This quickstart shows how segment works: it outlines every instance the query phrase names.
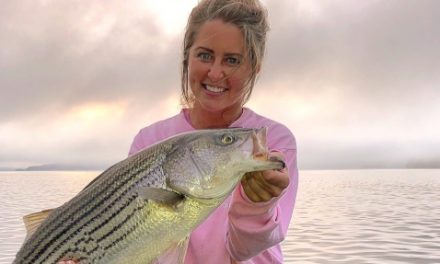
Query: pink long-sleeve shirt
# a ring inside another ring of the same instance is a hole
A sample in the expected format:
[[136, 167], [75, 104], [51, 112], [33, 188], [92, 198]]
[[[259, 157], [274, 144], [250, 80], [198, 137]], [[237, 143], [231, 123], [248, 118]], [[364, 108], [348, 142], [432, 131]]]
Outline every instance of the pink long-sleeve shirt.
[[[290, 183], [281, 196], [264, 203], [256, 203], [248, 199], [240, 184], [232, 193], [204, 222], [191, 233], [185, 260], [185, 264], [196, 264], [203, 263], [216, 264], [235, 263], [256, 264], [283, 263], [283, 258], [280, 243], [285, 238], [294, 208], [298, 182], [298, 174], [296, 154], [296, 140], [288, 128], [281, 124], [257, 114], [248, 108], [244, 108], [242, 115], [230, 127], [254, 128], [267, 127], [267, 144], [269, 151], [278, 151], [283, 152], [290, 178]], [[194, 130], [189, 120], [187, 109], [183, 109], [180, 113], [170, 118], [163, 120], [141, 129], [135, 137], [130, 149], [129, 156], [142, 149], [166, 138], [184, 132]]]

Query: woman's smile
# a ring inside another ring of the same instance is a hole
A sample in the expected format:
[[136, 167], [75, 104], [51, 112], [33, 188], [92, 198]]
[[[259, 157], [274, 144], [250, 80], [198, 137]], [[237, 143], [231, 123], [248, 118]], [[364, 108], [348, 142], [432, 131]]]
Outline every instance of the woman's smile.
[[202, 87], [206, 90], [213, 93], [218, 94], [220, 94], [225, 92], [229, 89], [223, 87], [215, 86], [206, 84], [202, 84]]

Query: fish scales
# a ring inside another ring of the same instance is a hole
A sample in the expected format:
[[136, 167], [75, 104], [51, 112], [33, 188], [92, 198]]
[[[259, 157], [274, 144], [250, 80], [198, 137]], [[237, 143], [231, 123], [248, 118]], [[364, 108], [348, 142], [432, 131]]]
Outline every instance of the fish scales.
[[[254, 161], [251, 154], [255, 145], [252, 139], [261, 130], [249, 129], [221, 129], [184, 134], [165, 140], [118, 163], [106, 170], [70, 201], [53, 211], [37, 230], [28, 239], [17, 254], [14, 264], [43, 263], [56, 263], [60, 260], [69, 258], [79, 260], [81, 264], [96, 263], [152, 263], [158, 256], [183, 239], [224, 200], [246, 171], [280, 168], [280, 163], [272, 161]], [[153, 190], [166, 193], [165, 198], [149, 197], [156, 192], [147, 192], [145, 198], [142, 190]], [[224, 136], [237, 139], [236, 147], [232, 145], [225, 151], [230, 142], [222, 143]], [[175, 199], [168, 200], [170, 192]], [[230, 164], [230, 169], [222, 163]]]
[[[60, 256], [69, 256], [71, 252], [75, 252], [77, 249], [64, 246], [66, 241], [70, 240], [77, 241], [72, 237], [77, 237], [78, 242], [83, 236], [92, 237], [98, 231], [96, 242], [103, 242], [103, 240], [111, 238], [110, 233], [116, 231], [115, 227], [123, 226], [114, 223], [121, 218], [114, 216], [123, 212], [128, 216], [133, 216], [133, 210], [126, 212], [128, 210], [123, 210], [128, 204], [124, 203], [127, 199], [127, 194], [135, 185], [141, 179], [151, 179], [153, 184], [157, 183], [157, 177], [147, 177], [156, 169], [164, 159], [152, 152], [147, 155], [140, 155], [133, 158], [133, 164], [129, 163], [117, 164], [112, 167], [102, 174], [109, 175], [108, 179], [101, 177], [91, 183], [97, 186], [96, 190], [91, 188], [86, 188], [76, 198], [72, 200], [70, 207], [60, 213], [54, 212], [53, 218], [55, 219], [51, 224], [47, 232], [41, 232], [39, 237], [34, 240], [35, 244], [29, 245], [35, 250], [25, 257], [31, 259], [29, 263], [36, 263], [40, 257], [43, 264], [52, 261], [51, 256], [55, 255], [55, 252], [62, 252]], [[111, 210], [115, 211], [98, 224], [94, 221]], [[102, 250], [108, 250], [113, 241], [107, 241], [102, 248]], [[99, 226], [101, 229], [110, 224], [114, 224], [111, 228], [107, 227], [107, 231], [99, 232], [99, 228], [93, 228]], [[55, 246], [56, 240], [63, 241]], [[53, 245], [46, 249], [45, 244]], [[51, 253], [44, 256], [45, 251]], [[96, 255], [104, 255], [105, 251], [101, 253]], [[155, 166], [150, 166], [155, 163], [159, 163]], [[94, 251], [100, 250], [97, 246]]]

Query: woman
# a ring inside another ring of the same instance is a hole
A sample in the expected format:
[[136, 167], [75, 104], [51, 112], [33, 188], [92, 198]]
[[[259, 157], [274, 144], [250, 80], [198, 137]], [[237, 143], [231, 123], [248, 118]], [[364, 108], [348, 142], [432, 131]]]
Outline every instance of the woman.
[[286, 161], [287, 168], [280, 171], [265, 171], [246, 175], [230, 197], [191, 234], [186, 255], [185, 263], [257, 263], [279, 263], [283, 261], [280, 243], [285, 237], [294, 207], [297, 187], [296, 145], [294, 137], [285, 126], [257, 114], [243, 106], [250, 96], [257, 76], [260, 70], [265, 48], [266, 34], [268, 28], [266, 12], [258, 0], [203, 0], [191, 11], [184, 39], [182, 71], [182, 97], [186, 107], [177, 115], [144, 128], [135, 137], [129, 153], [131, 155], [159, 141], [179, 133], [199, 129], [235, 127], [268, 127], [267, 144], [271, 155], [281, 157]]

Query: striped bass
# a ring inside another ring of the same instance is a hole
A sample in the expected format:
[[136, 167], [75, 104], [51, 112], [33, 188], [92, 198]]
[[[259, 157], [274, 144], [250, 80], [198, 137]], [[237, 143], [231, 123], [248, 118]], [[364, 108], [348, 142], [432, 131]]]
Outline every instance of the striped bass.
[[200, 130], [171, 137], [143, 150], [112, 166], [97, 177], [72, 199], [56, 209], [25, 216], [29, 234], [12, 264], [55, 264], [61, 260], [74, 259], [82, 264], [119, 263], [153, 263], [161, 256], [168, 255], [175, 259], [171, 263], [183, 263], [189, 235], [200, 223], [228, 197], [246, 172], [282, 168], [285, 164], [279, 160], [268, 160], [266, 146], [266, 129], [253, 129], [231, 128], [224, 129]]

